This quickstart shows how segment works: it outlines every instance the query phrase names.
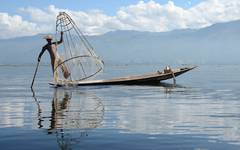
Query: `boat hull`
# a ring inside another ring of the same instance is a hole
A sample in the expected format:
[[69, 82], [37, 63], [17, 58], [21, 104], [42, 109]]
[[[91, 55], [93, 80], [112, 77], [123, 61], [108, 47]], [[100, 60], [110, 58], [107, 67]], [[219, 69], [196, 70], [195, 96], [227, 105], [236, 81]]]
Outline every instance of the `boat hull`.
[[75, 82], [65, 82], [54, 84], [55, 83], [51, 83], [49, 84], [56, 87], [71, 86], [87, 86], [106, 85], [156, 85], [161, 83], [159, 82], [166, 80], [174, 78], [195, 68], [197, 67], [185, 67], [183, 68], [174, 69], [170, 72], [166, 73], [158, 71], [154, 73], [147, 74], [138, 76], [131, 76], [116, 78], [112, 79], [100, 80], [90, 80]]

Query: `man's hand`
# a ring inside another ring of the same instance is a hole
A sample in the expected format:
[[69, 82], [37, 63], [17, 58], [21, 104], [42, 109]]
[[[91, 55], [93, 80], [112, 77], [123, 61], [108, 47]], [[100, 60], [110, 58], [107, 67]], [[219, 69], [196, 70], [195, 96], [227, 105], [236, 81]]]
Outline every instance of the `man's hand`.
[[60, 41], [57, 42], [57, 44], [61, 44], [63, 41], [63, 33], [65, 32], [61, 31], [61, 34]]
[[38, 57], [38, 61], [39, 63], [41, 58], [39, 57]]

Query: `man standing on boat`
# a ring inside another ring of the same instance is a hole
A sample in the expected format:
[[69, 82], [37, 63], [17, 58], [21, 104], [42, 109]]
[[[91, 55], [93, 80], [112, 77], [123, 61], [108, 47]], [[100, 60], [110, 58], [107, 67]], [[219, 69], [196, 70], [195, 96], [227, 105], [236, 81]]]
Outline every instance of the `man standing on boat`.
[[53, 73], [54, 81], [57, 82], [58, 80], [58, 70], [57, 72], [56, 67], [58, 67], [60, 65], [64, 78], [67, 79], [70, 75], [70, 73], [67, 67], [63, 62], [59, 55], [58, 54], [57, 49], [57, 45], [63, 43], [63, 32], [61, 32], [61, 36], [60, 40], [56, 42], [52, 42], [53, 37], [51, 36], [53, 35], [48, 35], [42, 38], [46, 39], [47, 43], [46, 45], [42, 47], [42, 51], [40, 53], [38, 57], [38, 62], [40, 62], [41, 57], [46, 50], [49, 52], [50, 56], [52, 69]]

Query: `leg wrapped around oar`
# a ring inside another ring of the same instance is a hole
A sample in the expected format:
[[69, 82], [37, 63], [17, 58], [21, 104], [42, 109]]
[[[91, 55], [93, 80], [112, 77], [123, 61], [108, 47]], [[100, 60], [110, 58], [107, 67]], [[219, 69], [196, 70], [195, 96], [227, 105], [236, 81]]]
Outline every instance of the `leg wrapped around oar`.
[[58, 64], [61, 64], [61, 67], [60, 65], [64, 78], [67, 79], [68, 79], [71, 74], [69, 71], [69, 70], [65, 64], [66, 63], [61, 63], [63, 62], [61, 58], [58, 58]]

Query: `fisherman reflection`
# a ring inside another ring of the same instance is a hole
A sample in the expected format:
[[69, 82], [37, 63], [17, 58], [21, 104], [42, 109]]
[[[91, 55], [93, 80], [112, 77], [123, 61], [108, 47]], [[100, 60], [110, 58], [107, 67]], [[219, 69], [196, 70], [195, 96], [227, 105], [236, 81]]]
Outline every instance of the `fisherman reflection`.
[[62, 99], [59, 99], [59, 97], [61, 93], [58, 93], [56, 89], [55, 88], [54, 95], [52, 102], [52, 109], [50, 123], [51, 121], [50, 126], [49, 130], [48, 128], [48, 133], [51, 134], [53, 130], [57, 128], [58, 126], [58, 120], [59, 120], [63, 119], [64, 115], [64, 110], [66, 110], [68, 106], [69, 102], [71, 99], [71, 93], [69, 93], [66, 91], [64, 91], [64, 95]]
[[83, 138], [88, 136], [91, 130], [100, 126], [103, 119], [104, 111], [104, 106], [99, 98], [92, 94], [76, 91], [67, 90], [61, 89], [55, 89], [54, 91], [53, 98], [51, 104], [51, 112], [50, 117], [42, 117], [47, 111], [44, 114], [44, 110], [42, 110], [36, 98], [35, 100], [37, 105], [39, 106], [38, 109], [40, 116], [38, 115], [39, 124], [39, 128], [47, 128], [47, 133], [50, 135], [56, 135], [57, 143], [61, 149], [71, 149], [72, 146], [78, 144]]

